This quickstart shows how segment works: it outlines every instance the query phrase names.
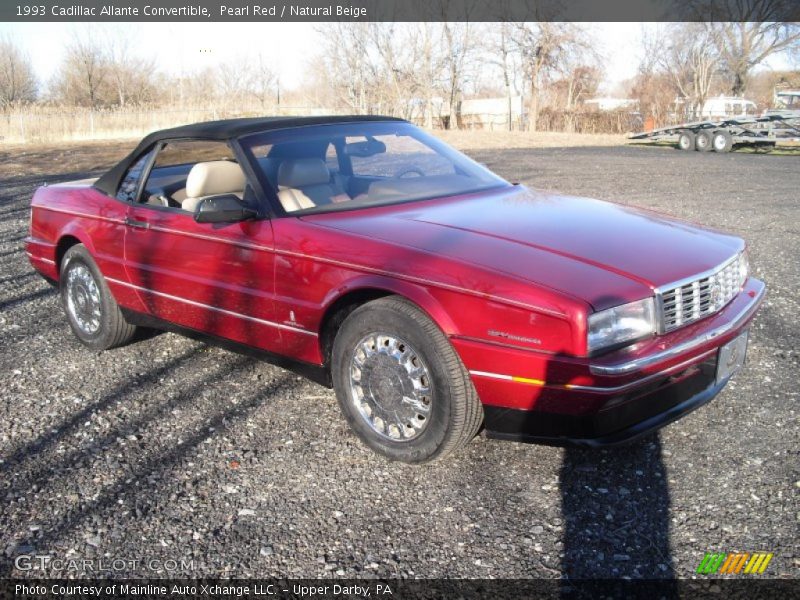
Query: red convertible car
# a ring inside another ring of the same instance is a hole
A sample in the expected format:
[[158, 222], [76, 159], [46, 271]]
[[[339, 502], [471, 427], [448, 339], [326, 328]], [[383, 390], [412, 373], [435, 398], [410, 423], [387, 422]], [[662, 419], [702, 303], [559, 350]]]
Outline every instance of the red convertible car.
[[80, 341], [98, 351], [129, 342], [137, 325], [177, 330], [271, 359], [334, 387], [342, 410], [353, 430], [373, 449], [393, 459], [416, 463], [444, 457], [470, 440], [482, 427], [493, 438], [594, 446], [621, 443], [657, 429], [714, 398], [745, 359], [748, 326], [764, 296], [765, 285], [749, 275], [743, 240], [653, 213], [594, 200], [538, 192], [508, 182], [406, 121], [382, 117], [245, 118], [197, 124], [152, 133], [101, 178], [44, 186], [34, 194], [27, 253], [35, 269], [59, 286], [69, 324]]

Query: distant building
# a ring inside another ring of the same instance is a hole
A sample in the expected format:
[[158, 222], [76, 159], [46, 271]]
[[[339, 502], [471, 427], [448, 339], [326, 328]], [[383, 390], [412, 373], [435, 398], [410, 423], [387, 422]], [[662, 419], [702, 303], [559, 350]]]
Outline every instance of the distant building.
[[588, 108], [592, 108], [601, 111], [612, 111], [622, 109], [635, 109], [637, 105], [637, 101], [634, 99], [609, 97], [598, 97], [585, 100], [584, 103]]
[[513, 123], [519, 123], [525, 115], [525, 108], [522, 96], [513, 96], [509, 99], [508, 97], [470, 99], [461, 101], [460, 112], [462, 126], [488, 129], [508, 128], [509, 112]]
[[712, 119], [738, 117], [755, 116], [757, 108], [755, 103], [744, 98], [720, 95], [720, 96], [707, 99], [701, 109], [699, 115], [700, 118]]

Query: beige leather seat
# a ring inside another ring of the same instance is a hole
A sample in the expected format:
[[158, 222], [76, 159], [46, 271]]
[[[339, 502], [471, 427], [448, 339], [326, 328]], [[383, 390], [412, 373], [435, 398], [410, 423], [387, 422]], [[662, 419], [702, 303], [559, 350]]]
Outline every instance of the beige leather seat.
[[240, 166], [236, 163], [228, 161], [209, 161], [195, 164], [189, 173], [185, 189], [186, 197], [181, 204], [181, 208], [186, 211], [195, 212], [204, 198], [211, 196], [225, 194], [236, 194], [241, 200], [246, 184], [246, 178]]
[[332, 184], [330, 172], [322, 159], [312, 158], [304, 159], [286, 159], [281, 163], [277, 173], [278, 189], [278, 197], [284, 209], [288, 212], [309, 208], [324, 204], [329, 204], [332, 198], [345, 192], [338, 185]]

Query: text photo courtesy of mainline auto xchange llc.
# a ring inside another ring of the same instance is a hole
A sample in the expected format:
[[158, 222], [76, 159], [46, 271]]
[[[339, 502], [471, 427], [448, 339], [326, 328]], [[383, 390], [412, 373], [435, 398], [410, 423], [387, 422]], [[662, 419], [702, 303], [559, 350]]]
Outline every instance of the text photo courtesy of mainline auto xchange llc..
[[800, 6], [792, 0], [591, 1], [359, 0], [344, 3], [79, 1], [0, 5], [0, 596], [9, 598], [90, 597], [337, 599], [354, 598], [788, 598], [800, 592], [798, 417], [800, 245]]

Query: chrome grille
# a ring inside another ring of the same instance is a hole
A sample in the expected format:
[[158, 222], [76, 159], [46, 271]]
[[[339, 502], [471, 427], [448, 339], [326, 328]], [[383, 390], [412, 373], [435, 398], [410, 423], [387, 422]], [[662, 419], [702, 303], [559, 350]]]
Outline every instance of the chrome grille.
[[731, 301], [739, 291], [741, 286], [738, 255], [709, 274], [705, 274], [698, 279], [685, 281], [660, 293], [660, 306], [662, 333], [671, 331], [719, 311]]

